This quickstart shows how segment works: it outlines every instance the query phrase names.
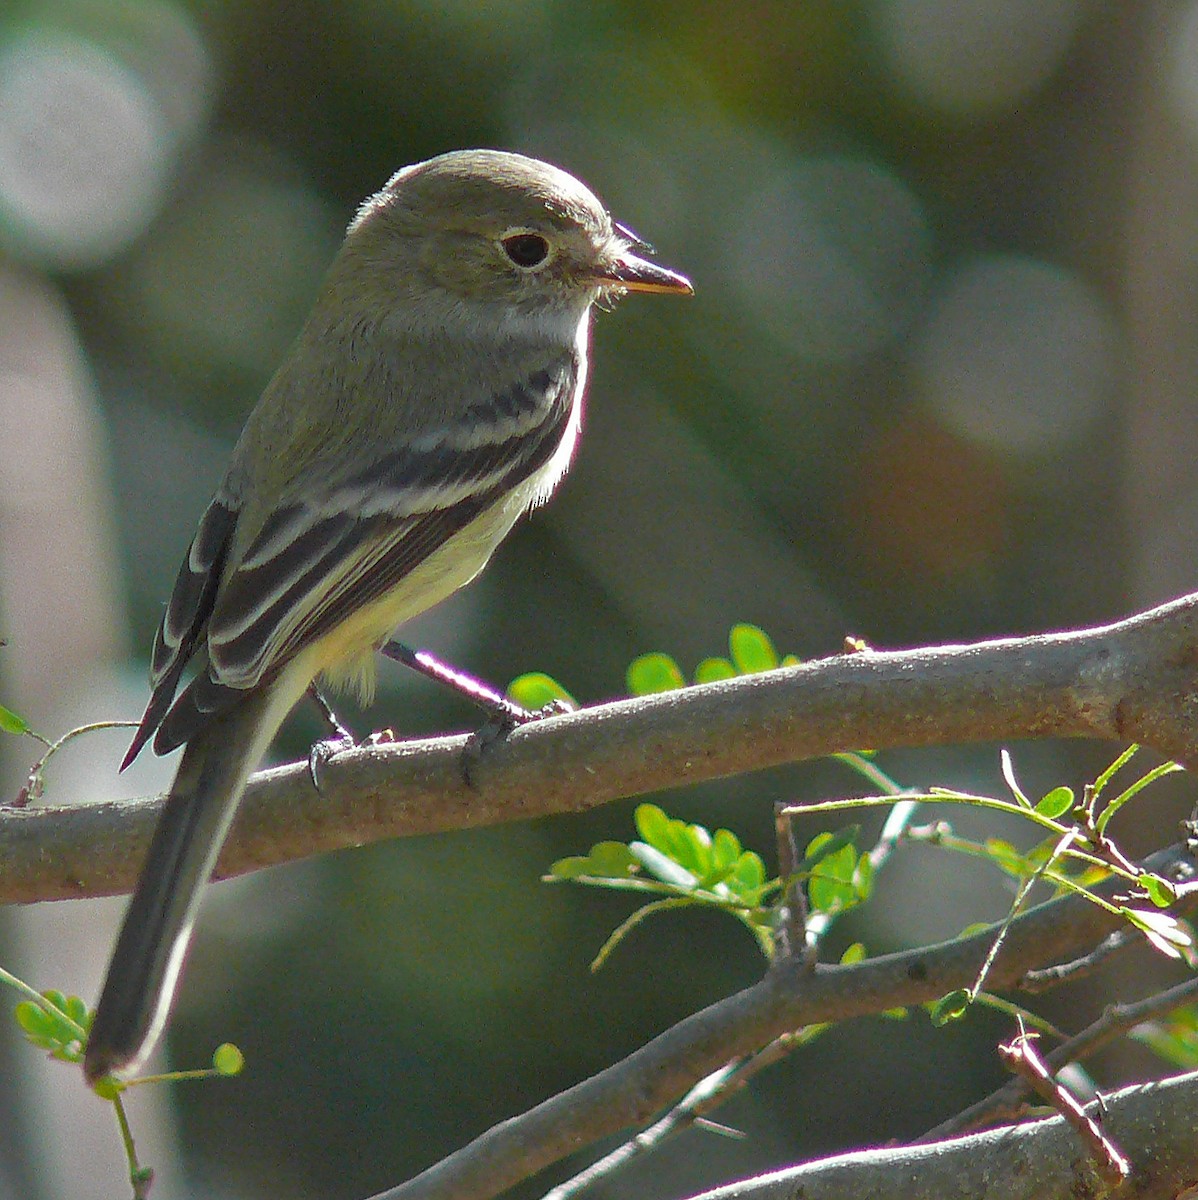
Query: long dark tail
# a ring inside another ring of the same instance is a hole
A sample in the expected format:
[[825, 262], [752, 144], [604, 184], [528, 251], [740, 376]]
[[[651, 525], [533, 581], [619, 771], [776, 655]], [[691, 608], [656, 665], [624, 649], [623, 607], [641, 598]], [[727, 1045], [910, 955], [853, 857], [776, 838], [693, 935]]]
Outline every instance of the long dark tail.
[[209, 879], [249, 776], [282, 718], [273, 718], [270, 690], [262, 689], [214, 721], [187, 745], [153, 838], [115, 946], [85, 1052], [84, 1074], [91, 1083], [109, 1074], [134, 1073], [149, 1054], [164, 1026], [204, 885]]

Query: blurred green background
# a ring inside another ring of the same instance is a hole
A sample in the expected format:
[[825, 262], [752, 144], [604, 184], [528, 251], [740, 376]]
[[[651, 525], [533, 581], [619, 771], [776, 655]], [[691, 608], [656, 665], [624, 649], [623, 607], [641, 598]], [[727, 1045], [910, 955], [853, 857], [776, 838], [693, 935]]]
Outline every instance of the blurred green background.
[[[620, 695], [629, 658], [659, 648], [687, 664], [723, 650], [729, 625], [752, 620], [804, 657], [836, 652], [849, 632], [885, 648], [1100, 622], [1194, 587], [1198, 144], [1198, 4], [1064, 0], [689, 1], [255, 0], [8, 0], [0, 10], [0, 636], [0, 699], [55, 735], [76, 719], [140, 714], [149, 644], [181, 555], [245, 415], [297, 329], [356, 204], [402, 165], [451, 148], [494, 145], [546, 157], [578, 175], [697, 287], [692, 302], [630, 298], [598, 322], [587, 430], [576, 465], [553, 504], [520, 526], [477, 585], [405, 630], [405, 638], [501, 685], [523, 670], [548, 670], [585, 703]], [[247, 1051], [244, 1077], [131, 1100], [159, 1200], [175, 1197], [360, 1197], [414, 1173], [486, 1128], [610, 1063], [687, 1013], [755, 980], [763, 963], [735, 922], [673, 913], [633, 935], [598, 977], [586, 965], [629, 903], [538, 882], [552, 859], [632, 831], [628, 803], [585, 817], [385, 845], [268, 872], [211, 890], [172, 1024], [169, 1061], [196, 1066], [225, 1038]], [[696, 1131], [593, 1194], [660, 1198], [840, 1147], [919, 1134], [1001, 1077], [990, 1047], [1003, 1026], [984, 1017], [937, 1032], [919, 1014], [906, 1022], [854, 1022], [774, 1069], [718, 1116], [746, 1138]], [[45, 1067], [11, 1034], [0, 1048], [0, 1196], [119, 1195], [120, 1148], [107, 1113], [66, 1068]], [[880, 951], [943, 935], [1004, 910], [1002, 881], [911, 849], [882, 882], [886, 899], [840, 931]], [[121, 904], [41, 906], [6, 918], [0, 960], [36, 983], [94, 996]], [[858, 788], [840, 767], [813, 764], [664, 798], [673, 814], [731, 827], [772, 860], [772, 802]], [[52, 773], [47, 800], [66, 803], [162, 788], [171, 766], [147, 762], [117, 781], [124, 734], [88, 740]], [[402, 734], [471, 728], [477, 717], [431, 685], [384, 667], [385, 689], [358, 729], [390, 724]], [[995, 747], [888, 755], [885, 766], [904, 783], [998, 787]], [[1084, 781], [1109, 757], [1109, 747], [1015, 746], [1027, 790]], [[1188, 803], [1183, 781], [1123, 832], [1131, 852], [1165, 841]], [[1074, 1028], [1122, 990], [1118, 979], [1051, 1000], [1050, 1014]], [[306, 712], [291, 721], [279, 757], [301, 756], [319, 728]], [[9, 738], [0, 747], [13, 792], [37, 752]], [[1105, 1084], [1144, 1070], [1144, 1060], [1113, 1055], [1098, 1070]]]

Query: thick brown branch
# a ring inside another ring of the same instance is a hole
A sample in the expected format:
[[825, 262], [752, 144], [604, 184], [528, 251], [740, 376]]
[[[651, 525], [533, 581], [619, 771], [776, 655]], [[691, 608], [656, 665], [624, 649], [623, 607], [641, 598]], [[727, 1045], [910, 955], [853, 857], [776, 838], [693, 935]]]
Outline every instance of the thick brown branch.
[[[466, 740], [455, 737], [366, 748], [337, 756], [321, 773], [322, 792], [317, 795], [302, 764], [256, 775], [219, 866], [222, 876], [392, 837], [586, 809], [619, 798], [807, 759], [862, 745], [881, 748], [1048, 736], [1081, 736], [1137, 741], [1184, 763], [1198, 763], [1198, 597], [1191, 596], [1120, 623], [1086, 631], [890, 653], [854, 653], [764, 674], [593, 708], [522, 728], [487, 751], [466, 785], [459, 760]], [[24, 811], [5, 810], [0, 817], [0, 903], [116, 893], [131, 888], [157, 813], [157, 802], [143, 801]]]

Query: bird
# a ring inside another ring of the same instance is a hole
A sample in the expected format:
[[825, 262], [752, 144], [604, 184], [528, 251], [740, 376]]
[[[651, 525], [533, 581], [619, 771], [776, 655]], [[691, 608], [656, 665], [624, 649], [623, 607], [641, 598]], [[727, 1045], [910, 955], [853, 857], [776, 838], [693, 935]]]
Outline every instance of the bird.
[[593, 312], [629, 292], [692, 294], [690, 280], [651, 259], [649, 247], [616, 222], [590, 188], [557, 166], [509, 151], [457, 150], [402, 168], [358, 209], [298, 335], [249, 416], [214, 497], [200, 518], [155, 636], [151, 659], [151, 697], [121, 769], [152, 740], [156, 754], [184, 749], [113, 951], [85, 1047], [83, 1069], [87, 1082], [130, 1078], [144, 1064], [165, 1027], [201, 897], [248, 780], [288, 713], [313, 684], [372, 697], [376, 653], [396, 628], [475, 578], [519, 516], [547, 499], [566, 471], [580, 438]]

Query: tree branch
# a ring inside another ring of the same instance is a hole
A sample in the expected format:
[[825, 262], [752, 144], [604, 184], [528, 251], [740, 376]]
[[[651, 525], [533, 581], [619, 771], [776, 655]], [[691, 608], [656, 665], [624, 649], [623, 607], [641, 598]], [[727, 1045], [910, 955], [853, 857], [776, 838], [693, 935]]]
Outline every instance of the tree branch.
[[[708, 1192], [694, 1200], [860, 1200], [941, 1200], [945, 1197], [1001, 1196], [1003, 1200], [1064, 1200], [1107, 1194], [1074, 1132], [1060, 1116], [986, 1132], [949, 1142], [854, 1152], [798, 1166]], [[1117, 1195], [1145, 1200], [1171, 1200], [1188, 1192], [1198, 1174], [1198, 1140], [1194, 1139], [1193, 1112], [1198, 1100], [1198, 1074], [1188, 1074], [1158, 1082], [1128, 1087], [1106, 1097], [1102, 1126], [1127, 1154], [1133, 1166], [1133, 1176]]]
[[[591, 708], [524, 727], [488, 749], [466, 783], [460, 762], [466, 738], [450, 737], [360, 749], [336, 756], [321, 772], [322, 791], [317, 794], [302, 763], [257, 774], [252, 782], [216, 873], [221, 878], [335, 849], [401, 836], [588, 809], [619, 798], [813, 758], [864, 744], [879, 749], [1030, 737], [1092, 737], [1139, 742], [1185, 764], [1198, 763], [1198, 596], [1190, 596], [1116, 624], [1084, 631], [897, 652], [848, 654], [766, 673]], [[159, 801], [130, 801], [83, 806], [0, 811], [0, 902], [25, 902], [118, 893], [131, 888], [158, 813]]]
[[[851, 965], [824, 965], [811, 969], [791, 959], [766, 975], [759, 983], [692, 1014], [616, 1064], [490, 1130], [408, 1182], [379, 1195], [375, 1200], [484, 1200], [600, 1138], [643, 1125], [702, 1078], [735, 1057], [749, 1053], [802, 1026], [874, 1014], [893, 1007], [918, 1005], [972, 984], [994, 941], [994, 927], [962, 939], [884, 956]], [[1016, 986], [1025, 972], [1049, 961], [1072, 958], [1122, 924], [1122, 919], [1079, 896], [1073, 895], [1040, 905], [1015, 919], [987, 980], [992, 990]], [[1195, 877], [1196, 865], [1183, 847], [1154, 854], [1144, 866], [1181, 884], [1186, 895], [1177, 911], [1198, 905], [1198, 888], [1184, 884]], [[1113, 879], [1097, 890], [1109, 897], [1127, 885]]]

